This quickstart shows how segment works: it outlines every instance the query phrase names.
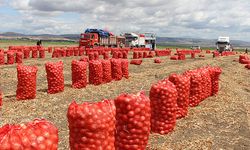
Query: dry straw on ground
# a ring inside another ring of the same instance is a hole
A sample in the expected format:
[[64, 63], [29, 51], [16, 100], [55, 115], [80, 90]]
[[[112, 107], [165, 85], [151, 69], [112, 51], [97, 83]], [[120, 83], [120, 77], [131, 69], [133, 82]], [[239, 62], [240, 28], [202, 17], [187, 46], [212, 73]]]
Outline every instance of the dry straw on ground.
[[119, 81], [114, 81], [110, 83], [98, 86], [94, 86], [90, 85], [83, 89], [71, 89], [71, 60], [79, 57], [63, 58], [64, 64], [65, 86], [65, 91], [61, 93], [50, 95], [46, 94], [47, 84], [44, 64], [48, 61], [57, 61], [60, 59], [50, 59], [52, 58], [29, 60], [25, 61], [25, 65], [37, 65], [39, 69], [37, 82], [37, 98], [33, 100], [21, 101], [16, 101], [15, 96], [16, 85], [17, 81], [15, 65], [5, 66], [0, 66], [0, 87], [4, 93], [4, 103], [1, 116], [0, 125], [8, 123], [19, 123], [29, 121], [35, 118], [45, 118], [54, 123], [59, 129], [59, 134], [60, 138], [59, 149], [62, 150], [68, 149], [68, 131], [66, 114], [68, 105], [74, 100], [78, 102], [89, 101], [99, 101], [105, 98], [113, 99], [123, 92], [135, 93], [141, 90], [145, 90], [148, 94], [151, 84], [167, 76], [171, 73], [181, 73], [189, 69], [193, 69], [207, 65], [220, 66], [223, 70], [221, 78], [219, 95], [209, 98], [204, 101], [197, 107], [189, 109], [189, 113], [187, 117], [177, 121], [177, 125], [174, 131], [168, 135], [162, 136], [156, 134], [152, 134], [148, 145], [148, 149], [156, 150], [177, 149], [245, 149], [250, 149], [250, 72], [237, 62], [232, 61], [238, 58], [238, 55], [228, 57], [212, 58], [211, 54], [205, 58], [188, 59], [184, 61], [172, 61], [167, 57], [161, 57], [164, 63], [158, 64], [154, 64], [152, 59], [144, 59], [141, 66], [130, 65], [129, 69], [130, 73], [130, 78]]

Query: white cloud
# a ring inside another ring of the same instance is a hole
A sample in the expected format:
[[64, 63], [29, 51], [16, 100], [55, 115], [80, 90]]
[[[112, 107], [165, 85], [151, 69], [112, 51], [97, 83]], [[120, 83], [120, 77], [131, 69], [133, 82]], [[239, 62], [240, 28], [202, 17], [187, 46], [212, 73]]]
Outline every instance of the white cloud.
[[[43, 0], [11, 0], [9, 3], [11, 7], [17, 10], [20, 14], [20, 19], [22, 23], [20, 26], [20, 31], [23, 27], [24, 31], [31, 33], [51, 33], [55, 34], [66, 33], [80, 33], [86, 28], [90, 27], [101, 28], [107, 28], [116, 33], [128, 31], [151, 31], [155, 32], [160, 36], [189, 36], [207, 38], [215, 38], [221, 34], [239, 38], [239, 34], [244, 38], [249, 35], [250, 31], [250, 3], [246, 0], [229, 0], [225, 1], [213, 0], [171, 0], [167, 1], [163, 0], [152, 0], [148, 1], [142, 0], [127, 0], [125, 1], [109, 0]], [[62, 18], [70, 13], [76, 15], [76, 17], [72, 16], [71, 18], [68, 17]], [[248, 32], [248, 34], [243, 33]]]

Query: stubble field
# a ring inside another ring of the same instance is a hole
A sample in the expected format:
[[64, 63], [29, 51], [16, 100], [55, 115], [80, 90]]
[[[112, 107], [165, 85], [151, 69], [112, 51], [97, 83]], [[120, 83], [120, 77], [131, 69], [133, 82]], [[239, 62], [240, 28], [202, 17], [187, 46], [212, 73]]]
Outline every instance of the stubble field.
[[[129, 65], [130, 78], [119, 81], [114, 81], [110, 83], [97, 86], [89, 85], [85, 88], [81, 89], [75, 89], [71, 88], [71, 61], [80, 57], [74, 57], [58, 59], [52, 59], [49, 53], [46, 59], [33, 59], [25, 60], [24, 65], [34, 65], [38, 66], [37, 84], [37, 96], [35, 100], [17, 101], [15, 97], [15, 93], [17, 81], [16, 65], [10, 65], [0, 66], [0, 87], [4, 94], [4, 101], [1, 113], [0, 125], [11, 123], [20, 123], [30, 121], [36, 118], [45, 118], [55, 124], [59, 130], [59, 149], [64, 150], [69, 149], [68, 137], [69, 133], [66, 115], [69, 104], [74, 100], [80, 103], [84, 101], [99, 101], [105, 98], [113, 99], [123, 92], [132, 93], [136, 93], [143, 89], [148, 94], [152, 83], [169, 76], [172, 73], [181, 73], [187, 70], [209, 65], [214, 66], [220, 66], [223, 70], [220, 80], [220, 90], [218, 95], [204, 100], [199, 106], [189, 109], [188, 116], [177, 121], [177, 125], [174, 131], [164, 136], [152, 134], [149, 141], [148, 147], [155, 150], [178, 149], [239, 149], [246, 150], [250, 148], [250, 72], [244, 66], [232, 60], [238, 59], [238, 55], [226, 57], [212, 58], [212, 54], [206, 54], [204, 58], [191, 59], [188, 55], [186, 61], [174, 61], [169, 59], [169, 57], [160, 57], [164, 62], [160, 64], [153, 63], [153, 59], [148, 58], [143, 60], [142, 66]], [[64, 64], [65, 90], [61, 93], [51, 95], [47, 94], [47, 84], [45, 68], [44, 64], [49, 61], [58, 61], [62, 60]]]

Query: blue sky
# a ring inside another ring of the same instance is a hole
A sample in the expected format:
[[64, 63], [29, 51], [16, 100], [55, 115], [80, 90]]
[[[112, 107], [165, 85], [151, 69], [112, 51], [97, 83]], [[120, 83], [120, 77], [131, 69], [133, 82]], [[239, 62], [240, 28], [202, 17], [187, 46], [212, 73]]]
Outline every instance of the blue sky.
[[117, 34], [124, 32], [155, 32], [158, 36], [173, 37], [189, 37], [214, 39], [220, 36], [229, 36], [233, 39], [237, 39], [250, 41], [250, 2], [247, 0], [192, 0], [153, 0], [149, 1], [141, 0], [128, 0], [124, 1], [112, 0], [53, 0], [0, 0], [0, 32], [7, 32], [11, 31], [29, 34], [79, 34], [87, 28], [105, 28]]

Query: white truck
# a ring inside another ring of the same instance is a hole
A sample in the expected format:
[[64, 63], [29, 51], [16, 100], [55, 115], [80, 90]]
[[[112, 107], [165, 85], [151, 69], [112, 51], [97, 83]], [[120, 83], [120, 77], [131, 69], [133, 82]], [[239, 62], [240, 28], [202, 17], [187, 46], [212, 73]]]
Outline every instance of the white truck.
[[146, 48], [150, 48], [151, 50], [155, 50], [156, 48], [156, 34], [155, 33], [147, 32], [145, 34], [144, 32], [145, 38], [145, 46]]
[[128, 47], [145, 47], [145, 35], [141, 34], [131, 33], [124, 33], [123, 35], [125, 38], [125, 46]]
[[221, 52], [226, 51], [231, 51], [232, 49], [232, 47], [230, 43], [229, 37], [219, 36], [217, 42], [216, 43], [217, 51]]

